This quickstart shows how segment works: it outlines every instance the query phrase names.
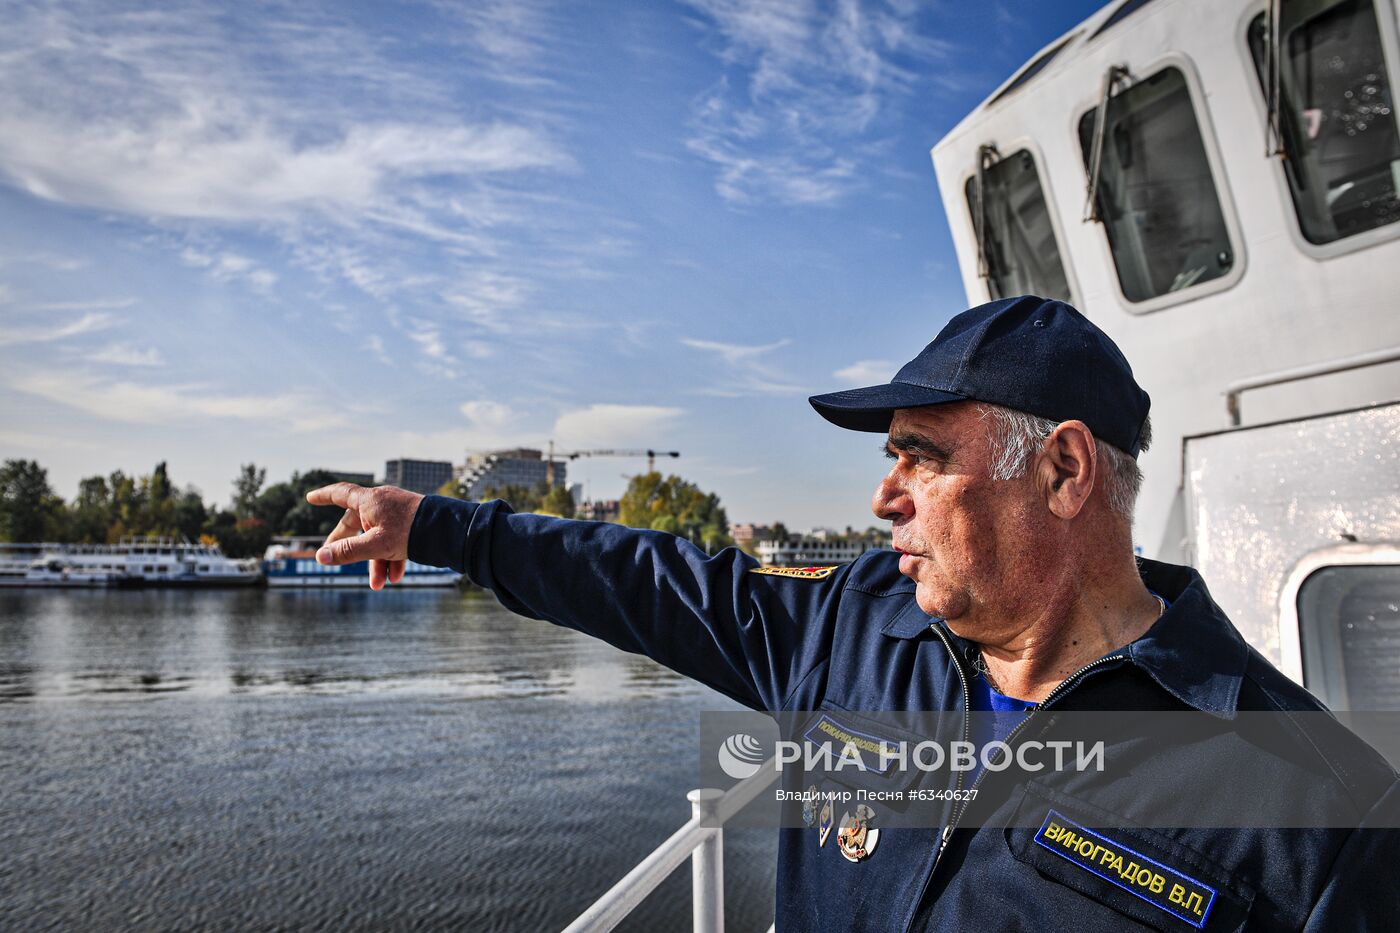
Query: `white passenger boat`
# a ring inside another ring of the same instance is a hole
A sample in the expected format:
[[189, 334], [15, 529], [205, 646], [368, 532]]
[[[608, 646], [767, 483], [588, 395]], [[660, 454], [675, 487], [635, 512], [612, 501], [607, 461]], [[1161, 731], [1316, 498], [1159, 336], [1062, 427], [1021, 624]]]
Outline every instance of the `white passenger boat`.
[[0, 542], [0, 585], [14, 585], [25, 577], [33, 564], [46, 550], [60, 546], [46, 543], [16, 543]]
[[[276, 538], [266, 551], [263, 565], [268, 587], [281, 588], [368, 587], [370, 565], [365, 561], [336, 566], [324, 566], [316, 562], [315, 554], [324, 539], [320, 537], [289, 536]], [[402, 581], [394, 586], [411, 587], [433, 587], [456, 586], [462, 576], [447, 568], [430, 567], [409, 560]]]
[[113, 571], [76, 568], [54, 555], [53, 549], [62, 545], [21, 545], [5, 545], [5, 550], [0, 553], [0, 587], [67, 588], [101, 588], [124, 585], [128, 582], [125, 574]]
[[54, 572], [61, 570], [73, 579], [86, 575], [96, 580], [105, 574], [111, 578], [108, 585], [217, 587], [253, 585], [261, 581], [261, 569], [256, 559], [235, 559], [225, 556], [217, 544], [198, 544], [166, 538], [124, 538], [117, 544], [72, 544], [47, 546], [37, 562]]

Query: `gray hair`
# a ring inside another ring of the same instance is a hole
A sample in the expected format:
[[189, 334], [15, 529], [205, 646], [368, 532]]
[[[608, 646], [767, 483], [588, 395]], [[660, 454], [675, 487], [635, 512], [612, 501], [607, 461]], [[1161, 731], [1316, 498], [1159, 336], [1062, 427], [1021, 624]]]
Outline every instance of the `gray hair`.
[[[983, 418], [991, 420], [993, 427], [990, 437], [992, 452], [991, 476], [995, 480], [1011, 480], [1024, 476], [1034, 455], [1060, 422], [995, 405], [980, 404], [977, 409]], [[1096, 439], [1096, 453], [1102, 476], [1101, 484], [1112, 511], [1131, 522], [1137, 496], [1144, 477], [1134, 458], [1102, 440]], [[1144, 422], [1140, 436], [1140, 448], [1147, 451], [1151, 441], [1150, 417]]]

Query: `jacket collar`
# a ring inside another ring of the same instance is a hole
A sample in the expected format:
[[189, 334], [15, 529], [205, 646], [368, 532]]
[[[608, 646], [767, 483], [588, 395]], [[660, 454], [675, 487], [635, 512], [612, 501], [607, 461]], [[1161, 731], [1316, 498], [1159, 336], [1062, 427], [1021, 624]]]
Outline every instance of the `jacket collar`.
[[[1202, 578], [1194, 569], [1138, 558], [1138, 568], [1146, 587], [1168, 600], [1169, 608], [1147, 633], [1127, 646], [1127, 657], [1169, 693], [1190, 707], [1227, 719], [1234, 716], [1250, 650], [1238, 631], [1213, 601]], [[950, 633], [942, 619], [926, 615], [911, 595], [908, 605], [881, 628], [884, 634], [898, 638], [915, 638], [928, 632], [930, 624], [938, 624], [949, 637], [951, 643], [965, 655], [976, 650], [972, 644]]]
[[1234, 717], [1250, 649], [1239, 632], [1212, 599], [1202, 578], [1194, 569], [1139, 558], [1139, 572], [1148, 588], [1166, 598], [1171, 606], [1146, 634], [1128, 646], [1129, 657], [1161, 686], [1189, 706], [1227, 719]]

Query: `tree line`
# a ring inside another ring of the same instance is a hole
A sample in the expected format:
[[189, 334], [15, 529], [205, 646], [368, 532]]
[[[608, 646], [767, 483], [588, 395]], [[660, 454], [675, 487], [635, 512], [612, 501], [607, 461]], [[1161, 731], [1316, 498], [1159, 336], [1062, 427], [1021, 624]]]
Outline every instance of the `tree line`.
[[[158, 536], [217, 544], [232, 557], [261, 556], [275, 535], [328, 535], [340, 518], [337, 510], [311, 507], [304, 499], [307, 491], [339, 480], [334, 474], [321, 470], [293, 473], [289, 480], [268, 485], [265, 467], [244, 463], [233, 481], [229, 507], [206, 503], [197, 488], [176, 486], [163, 461], [146, 475], [129, 475], [120, 470], [81, 479], [77, 496], [69, 503], [54, 492], [45, 469], [35, 460], [7, 459], [0, 466], [0, 542], [116, 543], [125, 537]], [[718, 497], [679, 477], [654, 472], [633, 476], [621, 500], [620, 524], [672, 533], [688, 539], [712, 553], [733, 543], [728, 534], [728, 519]], [[574, 502], [566, 489], [540, 484], [535, 487], [502, 486], [485, 489], [484, 499], [503, 498], [518, 511], [533, 511], [567, 518], [574, 516]], [[461, 489], [455, 482], [446, 484], [439, 493], [460, 497]]]
[[77, 496], [68, 503], [54, 492], [44, 467], [34, 460], [11, 459], [0, 465], [0, 542], [116, 543], [125, 537], [157, 536], [219, 544], [226, 553], [233, 557], [261, 556], [275, 534], [327, 535], [340, 517], [334, 510], [313, 508], [305, 502], [305, 492], [338, 480], [327, 471], [294, 472], [288, 481], [266, 485], [266, 470], [253, 464], [243, 464], [233, 484], [233, 494], [228, 509], [207, 503], [194, 487], [177, 488], [163, 461], [148, 474], [137, 476], [118, 470], [106, 476], [96, 475], [81, 479]]

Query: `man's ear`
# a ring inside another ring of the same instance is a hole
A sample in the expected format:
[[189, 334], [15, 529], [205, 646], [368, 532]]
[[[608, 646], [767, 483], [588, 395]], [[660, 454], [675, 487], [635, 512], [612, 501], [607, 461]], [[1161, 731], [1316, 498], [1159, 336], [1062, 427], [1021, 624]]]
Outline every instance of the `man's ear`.
[[1095, 483], [1097, 467], [1096, 444], [1093, 435], [1083, 422], [1075, 420], [1061, 423], [1045, 440], [1037, 460], [1036, 473], [1037, 483], [1049, 509], [1059, 518], [1069, 520], [1078, 515], [1091, 495]]

